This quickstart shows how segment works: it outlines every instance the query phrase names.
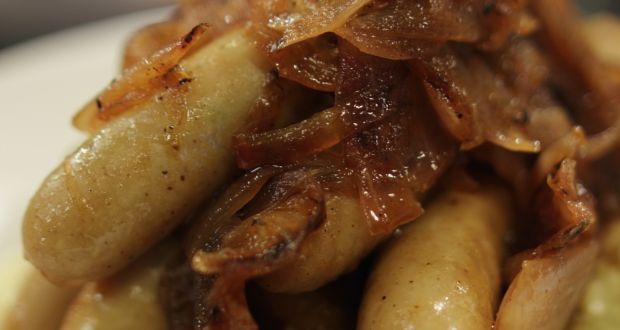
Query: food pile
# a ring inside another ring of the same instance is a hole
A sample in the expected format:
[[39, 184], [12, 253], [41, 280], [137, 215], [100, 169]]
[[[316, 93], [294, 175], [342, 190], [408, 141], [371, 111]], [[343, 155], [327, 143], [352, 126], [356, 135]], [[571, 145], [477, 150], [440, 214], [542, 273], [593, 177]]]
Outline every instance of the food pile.
[[74, 117], [74, 125], [91, 136], [48, 177], [32, 200], [23, 222], [25, 255], [50, 281], [79, 289], [62, 320], [62, 329], [82, 329], [87, 323], [101, 328], [238, 329], [386, 329], [435, 328], [560, 329], [587, 325], [591, 316], [581, 300], [601, 254], [608, 257], [619, 246], [605, 236], [620, 212], [620, 70], [601, 61], [590, 49], [573, 6], [565, 0], [229, 0], [183, 0], [172, 18], [137, 32], [127, 44], [122, 74]]

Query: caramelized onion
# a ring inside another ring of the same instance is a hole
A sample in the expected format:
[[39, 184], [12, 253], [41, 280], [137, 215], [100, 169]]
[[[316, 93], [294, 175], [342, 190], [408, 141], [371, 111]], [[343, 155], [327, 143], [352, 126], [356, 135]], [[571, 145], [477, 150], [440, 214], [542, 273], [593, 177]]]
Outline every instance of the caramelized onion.
[[335, 42], [328, 36], [320, 36], [315, 38], [300, 42], [270, 54], [270, 58], [273, 62], [281, 77], [297, 82], [307, 87], [317, 90], [329, 92], [335, 91], [336, 87], [336, 81], [339, 65], [339, 51]]
[[346, 42], [339, 43], [341, 58], [335, 103], [334, 107], [323, 111], [307, 119], [284, 128], [257, 134], [240, 134], [235, 137], [235, 148], [238, 166], [245, 169], [251, 168], [264, 164], [280, 165], [293, 163], [325, 150], [337, 144], [347, 137], [361, 131], [370, 125], [381, 120], [389, 113], [394, 111], [395, 105], [390, 95], [391, 91], [401, 80], [406, 70], [401, 63], [386, 60], [362, 53]]
[[73, 120], [74, 125], [78, 128], [87, 132], [93, 133], [99, 130], [106, 122], [128, 110], [157, 93], [169, 88], [179, 88], [191, 79], [178, 65], [179, 61], [195, 46], [208, 28], [207, 24], [199, 24], [186, 35], [171, 45], [163, 49], [149, 58], [124, 71], [121, 77], [113, 82], [97, 97], [80, 110]]
[[565, 328], [575, 307], [578, 303], [595, 261], [599, 247], [598, 243], [592, 239], [585, 239], [563, 249], [555, 250], [538, 257], [528, 259], [522, 262], [520, 271], [510, 285], [501, 303], [494, 328], [503, 330], [522, 329], [560, 330]]
[[538, 200], [540, 221], [543, 228], [543, 233], [551, 233], [544, 243], [535, 249], [535, 253], [541, 253], [548, 250], [564, 247], [574, 240], [596, 223], [597, 217], [593, 195], [577, 180], [576, 167], [576, 161], [567, 158], [560, 165], [558, 170], [547, 178], [548, 191], [542, 193]]
[[151, 56], [176, 40], [193, 27], [205, 22], [209, 27], [208, 33], [202, 36], [202, 40], [211, 40], [220, 35], [233, 25], [247, 19], [249, 15], [247, 8], [249, 4], [249, 0], [213, 0], [207, 1], [185, 0], [179, 0], [179, 6], [174, 15], [170, 20], [146, 26], [134, 33], [127, 43], [123, 58], [123, 68], [128, 68]]
[[357, 159], [355, 166], [360, 201], [371, 232], [376, 233], [389, 233], [398, 226], [414, 219], [422, 214], [422, 208], [416, 199], [411, 187], [407, 183], [400, 168], [393, 168], [387, 164], [382, 164], [378, 156], [384, 156], [385, 152], [379, 155], [364, 151], [360, 140], [369, 138], [367, 136], [351, 140], [348, 144], [349, 157]]
[[495, 74], [483, 60], [473, 52], [465, 49], [459, 50], [444, 47], [439, 53], [411, 61], [412, 65], [423, 77], [426, 90], [442, 122], [452, 135], [461, 141], [461, 147], [466, 150], [477, 146], [486, 141], [493, 143], [512, 151], [527, 152], [539, 152], [542, 142], [528, 135], [524, 126], [527, 122], [528, 108], [525, 102], [512, 93], [501, 76]]
[[[238, 226], [224, 236], [217, 251], [211, 252], [197, 251], [192, 258], [192, 266], [194, 270], [205, 275], [220, 274], [227, 271], [231, 271], [237, 267], [242, 268], [246, 267], [245, 263], [252, 264], [262, 259], [272, 260], [279, 258], [283, 251], [298, 245], [302, 237], [298, 232], [312, 229], [317, 223], [307, 224], [307, 216], [314, 218], [319, 216], [320, 201], [301, 195], [295, 195], [284, 202], [268, 210], [264, 211], [245, 220]], [[260, 269], [259, 274], [266, 273]], [[253, 273], [252, 276], [259, 275]]]
[[374, 2], [362, 9], [357, 16], [348, 21], [342, 28], [348, 30], [353, 34], [373, 35], [377, 40], [386, 37], [398, 37], [410, 39], [425, 39], [440, 42], [451, 41], [474, 42], [482, 38], [484, 34], [482, 18], [486, 1], [447, 1], [425, 0], [405, 0], [387, 1], [383, 0]]
[[451, 163], [454, 155], [454, 144], [436, 123], [436, 119], [430, 109], [425, 97], [418, 92], [420, 86], [409, 81], [402, 84], [395, 94], [395, 100], [400, 106], [399, 111], [391, 115], [382, 123], [356, 135], [346, 143], [345, 158], [354, 171], [357, 182], [360, 199], [371, 233], [389, 233], [398, 226], [416, 218], [422, 213], [422, 209], [415, 196], [430, 188]]
[[[568, 134], [556, 141], [542, 152], [539, 156], [533, 169], [532, 178], [533, 186], [538, 186], [548, 174], [553, 172], [555, 167], [565, 159], [580, 159], [586, 142], [585, 134], [582, 128], [577, 126], [572, 129]], [[565, 164], [564, 173], [569, 170], [568, 169]]]
[[597, 256], [599, 246], [590, 229], [597, 219], [593, 196], [576, 179], [576, 161], [567, 158], [561, 164], [558, 170], [547, 178], [547, 186], [538, 196], [536, 207], [539, 211], [539, 221], [536, 225], [536, 233], [546, 238], [535, 249], [523, 252], [513, 257], [508, 261], [509, 271], [515, 275], [501, 303], [495, 326], [499, 329], [519, 329], [523, 328], [548, 329], [562, 329], [566, 327], [570, 317], [580, 298]]
[[310, 0], [271, 0], [262, 2], [262, 5], [268, 20], [267, 25], [271, 28], [282, 33], [282, 37], [274, 44], [274, 49], [280, 49], [291, 45], [320, 35], [324, 33], [334, 31], [341, 26], [361, 8], [370, 2], [370, 0], [329, 0], [317, 2]]
[[228, 187], [226, 191], [218, 197], [216, 201], [193, 221], [192, 225], [188, 230], [184, 241], [186, 253], [190, 256], [199, 250], [205, 248], [204, 244], [212, 240], [214, 235], [219, 236], [229, 230], [235, 221], [230, 221], [239, 210], [252, 200], [267, 182], [270, 179], [281, 170], [273, 167], [267, 167], [263, 168], [258, 168], [245, 174]]
[[515, 121], [521, 125], [527, 135], [539, 141], [543, 150], [562, 137], [567, 135], [575, 125], [567, 112], [554, 97], [548, 85], [551, 72], [545, 56], [531, 40], [523, 38], [514, 38], [501, 49], [487, 55], [493, 71], [504, 79], [506, 86], [519, 101], [527, 106], [527, 111], [517, 114]]
[[[168, 268], [162, 282], [162, 294], [171, 329], [205, 328], [214, 329], [255, 329], [256, 327], [247, 307], [244, 289], [247, 279], [277, 270], [292, 257], [306, 236], [320, 225], [324, 217], [323, 189], [315, 177], [315, 171], [307, 169], [290, 170], [281, 174], [282, 169], [265, 168], [246, 175], [233, 184], [210, 208], [201, 215], [190, 229], [185, 254], [180, 255]], [[268, 184], [264, 184], [268, 178], [272, 178]], [[259, 197], [268, 194], [268, 199]], [[262, 187], [265, 191], [257, 194]]]
[[352, 44], [363, 52], [375, 56], [393, 60], [407, 60], [421, 56], [436, 48], [441, 47], [441, 43], [437, 43], [433, 41], [410, 39], [402, 37], [398, 37], [388, 36], [380, 38], [376, 38], [374, 34], [351, 30], [346, 28], [340, 28], [334, 32]]
[[402, 0], [400, 1], [377, 1], [366, 6], [353, 18], [334, 32], [364, 52], [372, 55], [394, 60], [402, 60], [416, 58], [426, 53], [447, 41], [467, 41], [472, 42], [480, 39], [482, 32], [481, 11], [480, 4], [474, 5], [449, 1], [414, 1]]
[[323, 193], [321, 187], [312, 177], [300, 172], [296, 188], [290, 196], [260, 212], [249, 217], [223, 235], [216, 245], [211, 244], [212, 248], [208, 251], [200, 250], [193, 255], [191, 263], [194, 270], [211, 278], [208, 285], [201, 286], [208, 289], [199, 306], [202, 311], [198, 314], [204, 316], [202, 327], [206, 326], [210, 329], [255, 329], [256, 327], [248, 308], [245, 296], [245, 283], [248, 279], [274, 271], [290, 260], [306, 236], [320, 225], [324, 215]]
[[179, 22], [174, 20], [157, 23], [149, 25], [135, 32], [128, 41], [124, 51], [122, 68], [127, 69], [136, 65], [144, 59], [150, 57], [158, 51], [164, 48], [177, 39], [181, 37], [184, 30], [180, 26]]
[[256, 134], [241, 133], [235, 136], [234, 140], [237, 165], [241, 168], [248, 169], [263, 164], [289, 164], [303, 159], [311, 155], [327, 149], [337, 144], [347, 136], [342, 119], [342, 109], [334, 107], [322, 111], [303, 121], [283, 128]]

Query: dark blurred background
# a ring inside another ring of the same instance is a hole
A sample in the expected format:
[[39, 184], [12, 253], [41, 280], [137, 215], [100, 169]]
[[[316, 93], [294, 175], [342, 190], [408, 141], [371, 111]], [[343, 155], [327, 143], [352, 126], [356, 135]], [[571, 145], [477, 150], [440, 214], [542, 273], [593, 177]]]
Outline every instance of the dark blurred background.
[[171, 4], [175, 0], [0, 0], [0, 48], [44, 34], [60, 30], [69, 27], [103, 18]]
[[609, 10], [617, 12], [615, 13], [620, 13], [620, 0], [577, 0], [576, 2], [587, 12], [593, 12], [603, 10]]
[[[40, 35], [83, 23], [107, 17], [165, 5], [173, 4], [174, 0], [0, 0], [0, 48]], [[578, 0], [579, 4], [588, 12], [600, 10], [605, 8], [620, 11], [620, 0]]]

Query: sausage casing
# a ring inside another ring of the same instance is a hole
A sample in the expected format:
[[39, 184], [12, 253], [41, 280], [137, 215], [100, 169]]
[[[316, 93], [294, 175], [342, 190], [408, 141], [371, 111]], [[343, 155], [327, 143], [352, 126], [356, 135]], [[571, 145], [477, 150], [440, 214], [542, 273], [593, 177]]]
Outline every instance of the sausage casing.
[[500, 286], [500, 270], [503, 236], [512, 213], [508, 195], [505, 191], [495, 188], [483, 188], [473, 192], [450, 192], [431, 204], [425, 215], [404, 228], [401, 236], [397, 237], [385, 248], [368, 280], [360, 312], [358, 325], [360, 329], [488, 329], [492, 328]]

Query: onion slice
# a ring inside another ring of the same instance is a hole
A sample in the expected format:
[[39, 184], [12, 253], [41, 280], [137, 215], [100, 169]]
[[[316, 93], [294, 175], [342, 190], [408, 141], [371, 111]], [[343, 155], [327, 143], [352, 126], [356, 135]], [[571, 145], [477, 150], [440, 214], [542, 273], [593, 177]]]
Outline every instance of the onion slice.
[[538, 196], [539, 216], [543, 229], [542, 233], [551, 233], [544, 243], [537, 247], [534, 253], [541, 253], [566, 246], [593, 226], [597, 221], [597, 215], [592, 194], [576, 179], [576, 161], [569, 159], [564, 159], [556, 172], [547, 177], [547, 185], [549, 189], [545, 190]]
[[427, 99], [420, 90], [420, 86], [410, 79], [406, 81], [394, 91], [394, 99], [401, 107], [382, 122], [356, 135], [345, 143], [345, 159], [353, 171], [357, 184], [359, 197], [371, 232], [385, 234], [392, 232], [396, 227], [420, 216], [423, 211], [416, 195], [422, 194], [428, 190], [452, 163], [457, 146], [439, 126]]
[[559, 330], [565, 328], [573, 311], [580, 299], [599, 250], [599, 245], [594, 239], [587, 239], [562, 249], [552, 251], [542, 256], [526, 260], [522, 262], [520, 271], [512, 282], [501, 303], [495, 324], [495, 329], [501, 330], [524, 329]]
[[199, 41], [208, 28], [207, 24], [200, 24], [195, 27], [186, 35], [169, 46], [156, 53], [149, 58], [125, 70], [120, 78], [115, 80], [101, 93], [80, 110], [73, 119], [73, 123], [77, 128], [90, 133], [95, 133], [107, 122], [117, 116], [129, 110], [162, 90], [181, 87], [192, 79], [177, 65]]
[[244, 220], [237, 226], [223, 235], [211, 251], [200, 250], [193, 255], [191, 262], [193, 270], [205, 276], [201, 289], [205, 291], [199, 304], [201, 310], [195, 323], [213, 329], [257, 329], [248, 308], [245, 295], [245, 284], [248, 279], [269, 273], [279, 268], [291, 259], [307, 235], [319, 226], [324, 217], [324, 202], [322, 188], [312, 176], [301, 171], [296, 191], [280, 202]]
[[274, 64], [278, 71], [279, 76], [299, 83], [312, 89], [328, 92], [334, 92], [336, 89], [336, 81], [338, 72], [340, 57], [339, 51], [337, 45], [331, 37], [325, 35], [303, 41], [282, 49], [276, 52], [269, 54], [269, 57]]
[[395, 110], [396, 106], [391, 92], [401, 81], [407, 69], [400, 63], [364, 54], [343, 40], [339, 45], [341, 60], [334, 107], [322, 111], [301, 122], [283, 128], [261, 133], [240, 133], [235, 138], [235, 148], [237, 164], [240, 168], [247, 169], [262, 165], [284, 165], [294, 163], [325, 150], [339, 143], [346, 138], [351, 136], [384, 119], [387, 115]]
[[197, 251], [204, 248], [214, 236], [220, 236], [233, 225], [231, 220], [238, 211], [253, 199], [268, 181], [275, 175], [282, 170], [274, 167], [267, 167], [263, 168], [258, 168], [245, 174], [228, 187], [226, 191], [219, 196], [215, 202], [194, 220], [191, 226], [188, 230], [184, 241], [186, 253], [190, 256], [194, 255]]
[[547, 187], [542, 190], [535, 205], [539, 211], [539, 221], [535, 232], [546, 237], [534, 250], [525, 251], [512, 257], [508, 262], [508, 272], [516, 274], [504, 297], [499, 310], [495, 326], [499, 329], [537, 329], [552, 330], [565, 328], [569, 319], [581, 296], [597, 257], [599, 245], [591, 230], [597, 219], [593, 196], [576, 179], [576, 161], [567, 158], [560, 165], [559, 169], [547, 177]]
[[462, 149], [469, 150], [487, 141], [512, 151], [535, 153], [541, 151], [541, 142], [529, 134], [522, 119], [528, 115], [528, 104], [512, 92], [500, 75], [494, 73], [484, 60], [471, 49], [458, 49], [445, 46], [436, 52], [428, 54], [418, 59], [410, 61], [411, 65], [423, 77], [425, 88], [443, 124], [453, 136], [460, 140]]
[[324, 33], [333, 31], [344, 24], [364, 6], [372, 1], [368, 0], [327, 0], [318, 2], [310, 0], [274, 0], [265, 2], [264, 6], [268, 20], [268, 26], [274, 30], [282, 32], [282, 37], [278, 40], [274, 46], [275, 49], [281, 49], [291, 45], [320, 35]]

